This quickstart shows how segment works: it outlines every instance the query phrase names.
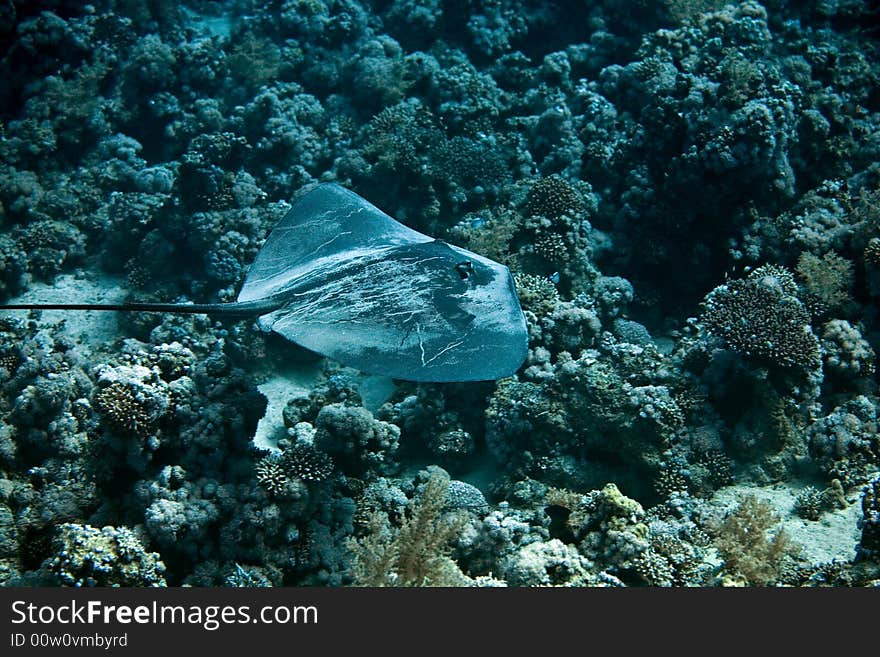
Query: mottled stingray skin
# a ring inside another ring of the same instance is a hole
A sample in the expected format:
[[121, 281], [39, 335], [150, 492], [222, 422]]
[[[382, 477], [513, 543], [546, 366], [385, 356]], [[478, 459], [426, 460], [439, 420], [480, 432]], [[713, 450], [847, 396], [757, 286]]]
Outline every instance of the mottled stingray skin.
[[249, 271], [238, 300], [245, 303], [271, 298], [279, 307], [259, 317], [260, 327], [276, 332], [298, 344], [360, 370], [408, 380], [438, 382], [492, 380], [515, 373], [527, 354], [527, 329], [508, 267], [409, 229], [356, 194], [335, 184], [321, 184], [300, 198], [273, 231]]
[[527, 330], [511, 274], [505, 266], [468, 251], [431, 238], [402, 225], [359, 196], [335, 184], [320, 184], [299, 198], [271, 234], [255, 259], [236, 302], [215, 304], [134, 303], [112, 304], [66, 304], [46, 303], [0, 305], [0, 310], [78, 310], [137, 311], [259, 317], [259, 325], [307, 348], [360, 370], [406, 380], [440, 382], [491, 380], [515, 373], [527, 354]]

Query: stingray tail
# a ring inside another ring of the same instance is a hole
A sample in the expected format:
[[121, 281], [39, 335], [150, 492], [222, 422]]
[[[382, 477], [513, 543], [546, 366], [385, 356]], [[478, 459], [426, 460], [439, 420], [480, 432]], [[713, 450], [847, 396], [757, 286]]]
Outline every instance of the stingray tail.
[[[267, 312], [267, 304], [264, 300], [254, 302], [244, 302], [201, 304], [129, 302], [118, 304], [84, 304], [44, 303], [22, 304], [0, 304], [0, 311], [11, 310], [49, 310], [84, 311], [149, 312], [183, 314], [203, 314], [245, 317], [258, 315]], [[268, 310], [275, 309], [273, 304]]]

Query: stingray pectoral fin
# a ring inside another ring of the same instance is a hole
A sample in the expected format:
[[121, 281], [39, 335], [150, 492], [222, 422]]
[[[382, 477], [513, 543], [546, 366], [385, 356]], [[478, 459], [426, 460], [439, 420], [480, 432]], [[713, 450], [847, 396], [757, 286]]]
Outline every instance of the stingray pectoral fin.
[[288, 305], [261, 317], [260, 323], [298, 344], [362, 371], [413, 381], [441, 382], [491, 380], [514, 374], [527, 354], [527, 331], [510, 272], [504, 266], [467, 251], [436, 241], [395, 247], [311, 274], [306, 285], [291, 291]]
[[238, 301], [249, 301], [267, 297], [283, 289], [293, 280], [306, 273], [322, 262], [347, 260], [358, 255], [393, 246], [431, 241], [431, 238], [403, 225], [358, 195], [334, 183], [324, 183], [316, 186], [296, 200], [289, 211], [273, 229], [250, 268], [238, 297]]

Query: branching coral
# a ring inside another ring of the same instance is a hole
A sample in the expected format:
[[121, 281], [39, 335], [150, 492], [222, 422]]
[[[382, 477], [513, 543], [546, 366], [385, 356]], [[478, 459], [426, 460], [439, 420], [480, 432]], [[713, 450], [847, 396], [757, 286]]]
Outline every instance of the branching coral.
[[753, 586], [761, 586], [774, 583], [779, 578], [785, 560], [795, 552], [797, 548], [783, 529], [772, 530], [781, 521], [772, 506], [750, 494], [741, 499], [737, 507], [728, 513], [715, 529], [715, 544], [724, 561], [724, 568], [728, 575]]
[[538, 179], [529, 189], [524, 209], [528, 215], [541, 215], [553, 220], [558, 219], [565, 215], [577, 216], [585, 210], [586, 206], [580, 194], [572, 185], [559, 175], [552, 175], [548, 177]]
[[807, 294], [818, 303], [818, 310], [825, 312], [837, 310], [851, 303], [854, 280], [854, 268], [852, 262], [842, 257], [833, 251], [829, 251], [821, 258], [809, 252], [803, 252], [797, 262], [797, 272], [803, 280], [803, 285]]
[[[273, 496], [280, 496], [286, 492], [289, 480], [298, 480], [302, 482], [319, 482], [328, 478], [335, 469], [331, 458], [326, 454], [315, 448], [311, 443], [304, 440], [295, 440], [292, 445], [284, 439], [282, 451], [270, 453], [258, 461], [255, 467], [256, 480]], [[301, 432], [309, 431], [310, 435], [314, 433], [314, 429], [306, 423], [299, 423], [296, 428]]]
[[19, 245], [28, 255], [29, 268], [34, 275], [40, 278], [49, 279], [60, 271], [63, 265], [69, 261], [74, 261], [85, 254], [85, 236], [75, 226], [65, 222], [49, 220], [43, 220], [32, 224], [26, 227], [19, 236]]
[[333, 463], [329, 456], [310, 445], [298, 442], [283, 451], [282, 462], [285, 469], [290, 476], [297, 477], [305, 481], [314, 482], [321, 482], [330, 476], [334, 469]]
[[446, 512], [449, 478], [436, 469], [427, 480], [419, 497], [410, 503], [405, 517], [399, 528], [392, 527], [385, 512], [374, 512], [369, 522], [369, 533], [359, 540], [349, 540], [349, 546], [353, 554], [351, 573], [355, 583], [364, 586], [446, 586], [467, 584], [468, 580], [450, 557], [449, 542], [462, 530], [464, 519], [460, 514]]
[[515, 281], [520, 302], [524, 310], [529, 310], [539, 317], [551, 314], [560, 300], [558, 292], [552, 282], [545, 277], [531, 274], [515, 274]]
[[823, 490], [818, 490], [814, 487], [808, 486], [801, 491], [795, 499], [794, 510], [797, 515], [802, 518], [815, 521], [820, 519], [821, 515], [825, 512], [835, 508], [846, 508], [847, 503], [841, 482], [837, 479], [833, 479], [830, 486]]
[[272, 495], [280, 495], [284, 490], [288, 482], [288, 477], [280, 457], [275, 454], [271, 454], [262, 458], [255, 466], [255, 473], [257, 481]]
[[96, 409], [116, 430], [138, 434], [149, 430], [155, 418], [148, 411], [131, 388], [120, 382], [114, 382], [95, 393], [94, 404]]
[[757, 271], [746, 279], [737, 279], [715, 288], [705, 299], [702, 321], [710, 333], [724, 339], [730, 347], [746, 356], [781, 367], [815, 368], [819, 361], [819, 344], [810, 327], [810, 315], [798, 299], [786, 291], [786, 280], [775, 274]]
[[632, 560], [632, 568], [642, 581], [652, 586], [705, 586], [711, 581], [715, 568], [707, 557], [711, 539], [703, 532], [691, 526], [659, 521], [649, 524], [649, 547]]

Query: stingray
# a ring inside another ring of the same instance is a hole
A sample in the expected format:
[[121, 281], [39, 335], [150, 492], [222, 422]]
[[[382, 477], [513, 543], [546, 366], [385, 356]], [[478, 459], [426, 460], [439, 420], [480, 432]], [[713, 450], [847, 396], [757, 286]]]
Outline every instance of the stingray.
[[439, 382], [493, 380], [515, 373], [527, 355], [527, 328], [509, 268], [484, 257], [406, 227], [358, 195], [337, 184], [319, 184], [298, 199], [268, 237], [249, 270], [235, 303], [16, 304], [0, 306], [0, 311], [17, 309], [139, 311], [257, 318], [258, 325], [312, 351], [362, 371], [412, 381]]

